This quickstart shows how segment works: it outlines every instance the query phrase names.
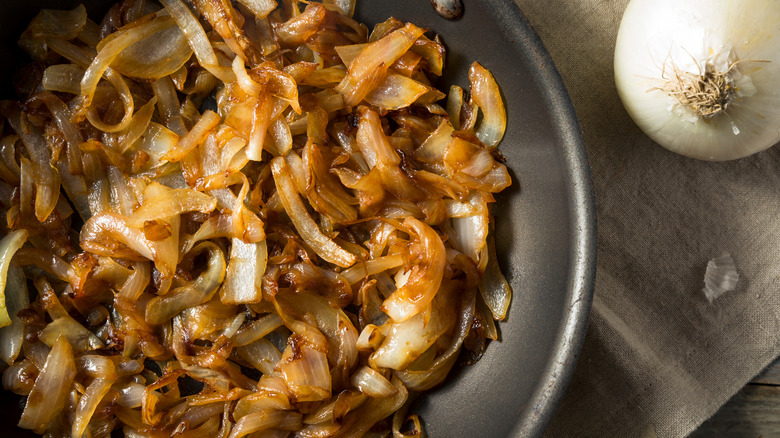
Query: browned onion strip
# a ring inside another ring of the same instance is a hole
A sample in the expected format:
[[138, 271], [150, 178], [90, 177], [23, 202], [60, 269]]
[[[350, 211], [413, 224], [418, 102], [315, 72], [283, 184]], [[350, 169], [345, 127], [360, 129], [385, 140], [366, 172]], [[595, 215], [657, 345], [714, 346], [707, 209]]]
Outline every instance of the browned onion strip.
[[193, 254], [208, 252], [208, 264], [206, 270], [192, 282], [174, 290], [163, 296], [156, 296], [147, 303], [145, 319], [150, 324], [161, 324], [169, 320], [174, 316], [188, 308], [202, 304], [210, 300], [224, 279], [225, 275], [226, 264], [221, 250], [211, 242], [205, 242], [200, 244], [193, 249]]
[[214, 111], [206, 110], [198, 121], [187, 134], [179, 140], [175, 147], [163, 156], [162, 159], [168, 161], [179, 161], [206, 139], [209, 133], [220, 123], [221, 119]]
[[278, 193], [288, 215], [303, 239], [325, 260], [345, 268], [351, 266], [356, 260], [354, 255], [346, 251], [322, 233], [306, 210], [290, 177], [290, 171], [283, 157], [276, 157], [271, 162], [271, 166]]
[[216, 208], [217, 200], [203, 193], [190, 189], [173, 189], [160, 191], [157, 196], [148, 199], [136, 210], [127, 219], [127, 226], [138, 228], [146, 222], [177, 216], [183, 213], [193, 211], [198, 211], [205, 214], [211, 212]]

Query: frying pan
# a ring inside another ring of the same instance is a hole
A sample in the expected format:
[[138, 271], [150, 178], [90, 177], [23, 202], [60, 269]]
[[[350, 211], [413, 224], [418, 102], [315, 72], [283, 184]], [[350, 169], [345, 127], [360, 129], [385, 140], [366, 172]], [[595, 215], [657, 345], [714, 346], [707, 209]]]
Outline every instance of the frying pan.
[[[427, 0], [358, 0], [356, 18], [370, 24], [380, 22], [391, 16], [423, 26], [440, 35], [448, 51], [445, 72], [438, 87], [446, 91], [451, 83], [468, 87], [467, 70], [472, 61], [478, 61], [492, 72], [500, 86], [507, 106], [508, 127], [500, 148], [512, 173], [513, 186], [497, 196], [494, 212], [497, 218], [495, 232], [499, 262], [515, 293], [507, 320], [499, 325], [501, 340], [490, 344], [483, 358], [474, 365], [455, 368], [442, 386], [418, 398], [411, 410], [421, 415], [429, 437], [503, 437], [538, 436], [543, 433], [570, 379], [586, 329], [595, 276], [596, 234], [594, 199], [586, 154], [576, 117], [564, 85], [543, 44], [512, 0], [467, 0], [463, 18], [450, 22], [438, 16]], [[16, 45], [17, 37], [40, 8], [69, 8], [79, 4], [78, 0], [23, 0], [0, 4], [0, 54], [5, 64], [0, 74], [0, 95], [11, 98], [10, 77], [25, 58]], [[22, 400], [10, 393], [0, 396], [0, 418], [7, 426], [5, 436], [33, 436], [28, 432], [14, 427], [21, 413]], [[107, 1], [87, 0], [84, 5], [97, 17], [107, 10]]]

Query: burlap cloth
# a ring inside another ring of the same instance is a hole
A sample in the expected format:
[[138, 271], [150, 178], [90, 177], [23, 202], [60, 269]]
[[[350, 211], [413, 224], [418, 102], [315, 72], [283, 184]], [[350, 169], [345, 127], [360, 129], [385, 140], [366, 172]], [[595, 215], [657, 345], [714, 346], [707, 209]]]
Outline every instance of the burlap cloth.
[[[668, 152], [643, 135], [624, 110], [615, 90], [612, 65], [616, 34], [627, 0], [515, 0], [545, 44], [558, 68], [571, 95], [584, 135], [596, 190], [598, 222], [598, 265], [594, 300], [586, 339], [574, 376], [546, 435], [552, 437], [684, 437], [710, 416], [780, 352], [779, 296], [780, 288], [780, 145], [746, 159], [720, 163], [696, 161]], [[725, 251], [735, 259], [740, 278], [736, 291], [728, 292], [710, 304], [701, 290], [708, 260]]]

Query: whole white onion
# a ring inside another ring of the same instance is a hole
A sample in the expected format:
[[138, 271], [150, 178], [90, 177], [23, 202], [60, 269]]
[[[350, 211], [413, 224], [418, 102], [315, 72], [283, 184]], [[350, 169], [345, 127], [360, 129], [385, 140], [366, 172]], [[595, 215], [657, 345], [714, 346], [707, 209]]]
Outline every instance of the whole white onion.
[[764, 150], [780, 141], [780, 0], [632, 0], [624, 13], [618, 34], [615, 51], [615, 79], [618, 92], [625, 107], [638, 126], [653, 140], [670, 150], [691, 157], [706, 160], [727, 160], [739, 158]]

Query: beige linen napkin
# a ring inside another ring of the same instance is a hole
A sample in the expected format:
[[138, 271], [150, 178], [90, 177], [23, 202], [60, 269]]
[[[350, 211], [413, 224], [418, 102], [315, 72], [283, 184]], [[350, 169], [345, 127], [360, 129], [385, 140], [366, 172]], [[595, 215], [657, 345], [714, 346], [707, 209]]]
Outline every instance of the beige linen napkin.
[[[780, 146], [742, 160], [720, 163], [696, 161], [668, 152], [641, 133], [624, 110], [614, 87], [612, 62], [616, 35], [627, 0], [515, 0], [550, 52], [571, 95], [584, 135], [596, 190], [598, 222], [598, 270], [592, 311], [585, 343], [571, 383], [546, 435], [553, 437], [684, 437], [712, 414], [780, 352], [780, 160]], [[701, 289], [708, 260], [719, 256], [725, 250], [735, 259], [740, 278], [736, 289], [709, 303]]]

